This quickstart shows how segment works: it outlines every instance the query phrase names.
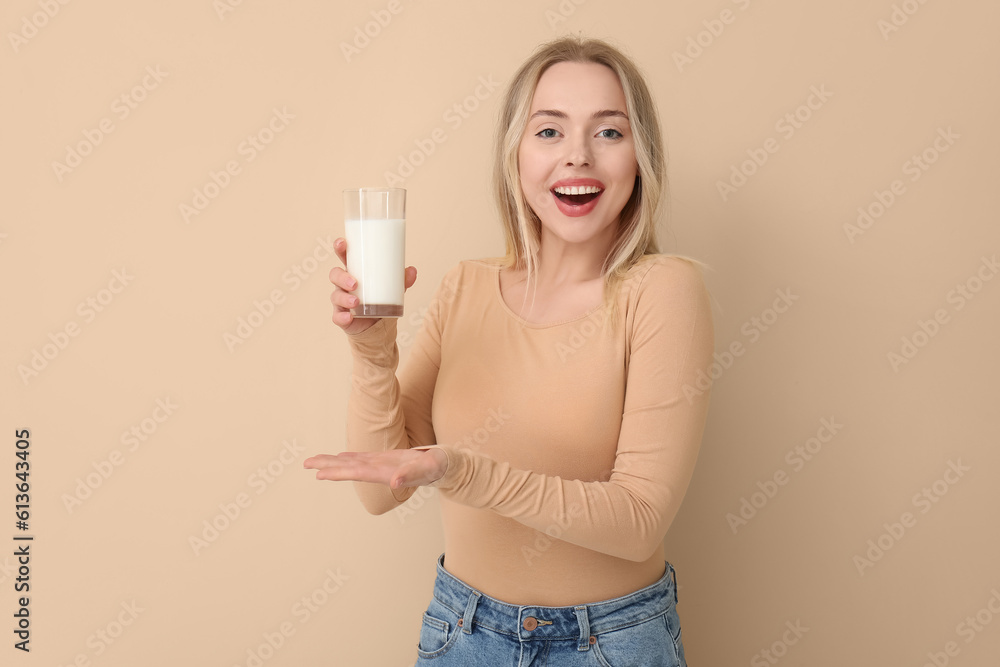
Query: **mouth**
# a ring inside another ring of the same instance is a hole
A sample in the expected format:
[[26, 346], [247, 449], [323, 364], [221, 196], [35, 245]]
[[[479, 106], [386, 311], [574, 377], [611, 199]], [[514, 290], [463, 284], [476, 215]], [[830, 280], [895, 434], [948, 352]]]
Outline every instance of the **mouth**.
[[554, 196], [560, 201], [569, 206], [583, 206], [596, 200], [603, 193], [603, 189], [596, 186], [559, 186], [552, 189]]
[[556, 206], [560, 212], [569, 217], [580, 217], [585, 216], [594, 210], [604, 190], [603, 186], [592, 183], [556, 185], [551, 190]]

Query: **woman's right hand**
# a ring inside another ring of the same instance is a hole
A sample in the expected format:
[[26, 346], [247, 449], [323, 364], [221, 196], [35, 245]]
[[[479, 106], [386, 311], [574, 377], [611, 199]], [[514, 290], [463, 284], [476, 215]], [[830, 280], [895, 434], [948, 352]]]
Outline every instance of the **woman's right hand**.
[[[335, 324], [343, 329], [347, 334], [356, 334], [366, 330], [378, 322], [380, 318], [355, 318], [349, 310], [359, 305], [359, 299], [350, 292], [357, 288], [357, 282], [344, 268], [336, 267], [331, 270], [329, 277], [335, 288], [331, 296], [331, 301], [335, 308], [332, 319]], [[347, 263], [346, 257], [347, 247], [346, 240], [342, 238], [337, 238], [334, 243], [335, 252], [345, 267]], [[415, 283], [417, 273], [415, 267], [411, 266], [405, 268], [404, 288], [407, 289]]]

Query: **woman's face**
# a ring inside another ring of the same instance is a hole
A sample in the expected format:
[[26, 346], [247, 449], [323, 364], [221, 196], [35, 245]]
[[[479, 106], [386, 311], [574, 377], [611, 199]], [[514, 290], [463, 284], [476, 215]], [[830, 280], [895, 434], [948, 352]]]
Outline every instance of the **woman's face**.
[[632, 194], [638, 170], [631, 128], [627, 116], [625, 96], [616, 74], [608, 67], [594, 63], [561, 62], [544, 71], [535, 89], [526, 128], [520, 142], [518, 154], [521, 187], [527, 202], [542, 222], [542, 244], [558, 239], [571, 244], [598, 244], [608, 249], [615, 237], [620, 213]]

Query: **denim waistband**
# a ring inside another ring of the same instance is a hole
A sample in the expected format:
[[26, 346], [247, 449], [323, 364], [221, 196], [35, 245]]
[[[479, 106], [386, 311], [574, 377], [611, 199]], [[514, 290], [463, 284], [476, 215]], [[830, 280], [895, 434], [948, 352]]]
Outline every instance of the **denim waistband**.
[[516, 605], [498, 601], [471, 587], [445, 570], [443, 553], [437, 560], [437, 575], [434, 586], [433, 598], [462, 618], [460, 624], [464, 632], [472, 633], [474, 626], [517, 637], [520, 641], [580, 639], [581, 647], [590, 643], [591, 636], [641, 623], [666, 613], [677, 603], [676, 574], [673, 566], [665, 560], [665, 572], [658, 581], [637, 591], [617, 598], [581, 605], [552, 607], [532, 605]]

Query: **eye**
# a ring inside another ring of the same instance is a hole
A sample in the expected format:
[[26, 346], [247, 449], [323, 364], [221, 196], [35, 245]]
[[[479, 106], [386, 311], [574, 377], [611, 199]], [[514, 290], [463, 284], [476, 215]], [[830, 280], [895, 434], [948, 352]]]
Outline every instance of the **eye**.
[[[559, 133], [552, 128], [546, 128], [535, 134], [542, 138], [553, 138]], [[551, 134], [545, 134], [547, 133], [553, 133]]]
[[[616, 139], [623, 138], [624, 135], [616, 129], [609, 128], [601, 131], [599, 134], [601, 136], [608, 139]], [[606, 133], [614, 133], [610, 135]]]

